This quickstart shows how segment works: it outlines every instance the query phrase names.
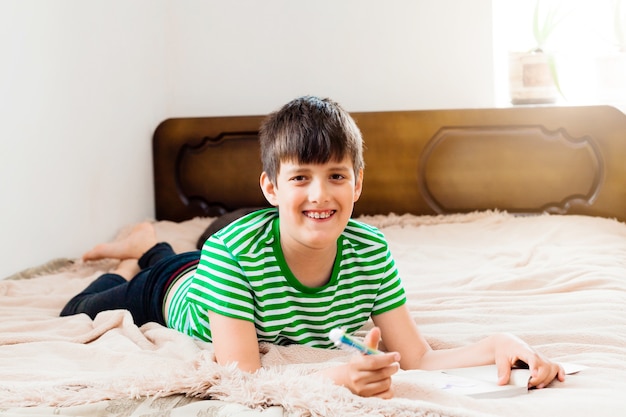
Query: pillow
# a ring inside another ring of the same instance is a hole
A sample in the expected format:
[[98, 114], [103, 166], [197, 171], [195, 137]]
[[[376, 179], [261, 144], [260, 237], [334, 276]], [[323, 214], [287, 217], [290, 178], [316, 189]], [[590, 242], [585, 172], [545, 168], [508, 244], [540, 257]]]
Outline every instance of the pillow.
[[201, 249], [205, 242], [210, 236], [229, 224], [243, 216], [261, 209], [265, 207], [253, 207], [251, 208], [241, 208], [225, 214], [216, 218], [213, 222], [212, 221], [202, 234], [198, 240], [196, 246], [199, 249]]

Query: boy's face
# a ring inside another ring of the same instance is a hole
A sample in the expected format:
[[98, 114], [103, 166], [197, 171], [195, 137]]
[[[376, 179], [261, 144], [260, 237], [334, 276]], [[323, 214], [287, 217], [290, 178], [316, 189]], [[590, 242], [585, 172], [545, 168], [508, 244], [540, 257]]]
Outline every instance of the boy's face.
[[335, 244], [338, 237], [344, 230], [351, 216], [354, 204], [361, 194], [363, 175], [362, 170], [355, 174], [351, 160], [347, 158], [338, 162], [331, 161], [323, 164], [302, 164], [291, 161], [282, 161], [274, 185], [264, 172], [261, 176], [261, 187], [267, 200], [279, 209], [281, 238], [283, 245], [299, 245], [316, 249], [323, 249]]

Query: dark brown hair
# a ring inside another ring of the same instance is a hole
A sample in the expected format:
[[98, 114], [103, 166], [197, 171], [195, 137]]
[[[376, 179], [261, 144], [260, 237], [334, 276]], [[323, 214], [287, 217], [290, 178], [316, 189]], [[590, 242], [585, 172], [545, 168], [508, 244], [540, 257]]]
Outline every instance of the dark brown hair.
[[312, 96], [303, 96], [293, 100], [268, 116], [260, 128], [261, 157], [264, 170], [274, 184], [282, 161], [293, 161], [299, 163], [308, 163], [319, 164], [331, 161], [341, 161], [347, 156], [351, 159], [355, 173], [364, 168], [362, 135], [353, 119], [339, 104], [327, 98], [320, 98]]

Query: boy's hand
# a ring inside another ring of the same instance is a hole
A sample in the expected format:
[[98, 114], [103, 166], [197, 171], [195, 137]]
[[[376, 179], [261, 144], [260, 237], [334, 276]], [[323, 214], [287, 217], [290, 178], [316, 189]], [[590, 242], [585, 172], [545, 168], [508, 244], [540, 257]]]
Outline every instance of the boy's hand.
[[565, 380], [565, 372], [561, 365], [551, 361], [533, 349], [527, 344], [518, 338], [508, 334], [495, 335], [494, 351], [495, 361], [498, 371], [498, 383], [503, 386], [509, 382], [512, 367], [519, 361], [525, 362], [528, 366], [531, 372], [531, 378], [529, 382], [529, 387], [543, 388], [550, 384], [556, 378], [562, 382]]
[[[365, 397], [373, 396], [385, 399], [393, 398], [392, 381], [391, 376], [397, 372], [399, 368], [400, 355], [396, 352], [372, 355], [355, 354], [348, 363], [339, 367], [326, 370], [322, 373], [335, 381], [335, 383], [346, 387], [355, 394]], [[364, 341], [370, 347], [376, 349], [380, 338], [380, 330], [375, 326], [366, 336]]]

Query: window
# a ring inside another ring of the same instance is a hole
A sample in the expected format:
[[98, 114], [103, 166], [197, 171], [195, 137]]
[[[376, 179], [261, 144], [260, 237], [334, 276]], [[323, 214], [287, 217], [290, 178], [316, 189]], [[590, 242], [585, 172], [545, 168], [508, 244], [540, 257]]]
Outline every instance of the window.
[[[562, 94], [556, 102], [561, 105], [598, 104], [604, 103], [616, 105], [626, 112], [626, 46], [624, 36], [626, 36], [626, 0], [538, 0], [539, 20], [544, 20], [549, 13], [556, 13], [557, 22], [545, 46], [545, 52], [552, 55], [557, 79]], [[516, 51], [531, 51], [537, 46], [533, 34], [533, 20], [536, 2], [526, 0], [493, 0], [493, 19], [496, 104], [503, 106], [511, 105], [509, 90], [509, 53]]]

